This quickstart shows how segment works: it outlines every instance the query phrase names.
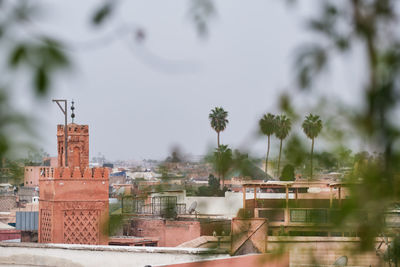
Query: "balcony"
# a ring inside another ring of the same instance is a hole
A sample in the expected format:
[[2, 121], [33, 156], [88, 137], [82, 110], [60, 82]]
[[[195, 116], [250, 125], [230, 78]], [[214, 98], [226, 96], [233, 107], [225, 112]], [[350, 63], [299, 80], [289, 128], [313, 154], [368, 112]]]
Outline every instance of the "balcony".
[[250, 210], [254, 211], [254, 217], [259, 218], [267, 218], [271, 227], [278, 226], [300, 226], [329, 225], [335, 209], [339, 208], [346, 199], [343, 199], [347, 192], [343, 192], [342, 184], [333, 184], [317, 182], [273, 182], [254, 184], [243, 184], [243, 206], [245, 210]]
[[147, 199], [143, 198], [138, 198], [130, 196], [127, 196], [122, 199], [122, 214], [145, 215], [153, 216], [170, 217], [174, 217], [178, 215], [186, 214], [186, 204], [181, 203], [177, 203], [177, 197], [172, 196], [168, 196], [156, 197], [151, 198], [151, 203], [146, 203]]

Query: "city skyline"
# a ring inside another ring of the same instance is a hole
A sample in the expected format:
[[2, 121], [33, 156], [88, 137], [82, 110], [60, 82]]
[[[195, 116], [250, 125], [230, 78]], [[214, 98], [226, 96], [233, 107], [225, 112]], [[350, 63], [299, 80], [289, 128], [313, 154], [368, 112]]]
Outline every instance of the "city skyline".
[[[102, 153], [112, 160], [125, 159], [163, 159], [169, 155], [172, 147], [178, 146], [185, 152], [194, 155], [205, 155], [210, 148], [215, 147], [215, 133], [209, 126], [208, 113], [214, 107], [221, 106], [229, 112], [229, 125], [222, 135], [222, 142], [234, 148], [245, 148], [260, 156], [264, 154], [265, 139], [257, 136], [257, 122], [265, 112], [279, 113], [278, 106], [279, 95], [283, 92], [297, 90], [290, 78], [293, 71], [293, 60], [297, 47], [309, 38], [303, 19], [304, 14], [313, 13], [313, 4], [298, 4], [293, 10], [283, 3], [255, 1], [243, 7], [239, 2], [217, 3], [217, 16], [210, 21], [210, 30], [208, 38], [197, 37], [195, 28], [188, 17], [188, 6], [183, 1], [172, 3], [158, 3], [159, 10], [150, 3], [131, 2], [121, 4], [105, 29], [99, 30], [89, 26], [87, 13], [97, 5], [93, 2], [82, 4], [82, 10], [77, 10], [73, 3], [46, 3], [47, 8], [43, 20], [36, 23], [39, 28], [67, 42], [74, 65], [69, 73], [60, 76], [47, 98], [37, 101], [28, 96], [31, 90], [22, 86], [12, 95], [15, 105], [29, 114], [34, 114], [38, 121], [36, 129], [41, 138], [38, 147], [54, 155], [56, 124], [63, 124], [63, 118], [56, 105], [51, 103], [52, 98], [74, 99], [76, 108], [76, 122], [88, 124], [93, 132], [90, 157]], [[357, 88], [358, 79], [340, 79], [336, 77], [352, 70], [358, 65], [350, 61], [331, 79], [322, 83], [326, 88], [327, 95], [337, 95], [347, 101], [358, 101], [346, 87]], [[130, 35], [122, 34], [120, 38], [96, 48], [85, 48], [86, 42], [100, 40], [122, 24], [133, 24], [143, 27], [146, 39], [140, 43], [130, 42]], [[296, 94], [295, 103], [311, 107], [314, 103], [307, 95]], [[271, 150], [272, 156], [278, 152], [274, 145]], [[339, 58], [337, 64], [342, 64], [345, 60]], [[151, 16], [145, 16], [150, 11], [155, 13]], [[24, 99], [18, 98], [20, 94], [25, 94]], [[277, 24], [280, 30], [275, 31]]]

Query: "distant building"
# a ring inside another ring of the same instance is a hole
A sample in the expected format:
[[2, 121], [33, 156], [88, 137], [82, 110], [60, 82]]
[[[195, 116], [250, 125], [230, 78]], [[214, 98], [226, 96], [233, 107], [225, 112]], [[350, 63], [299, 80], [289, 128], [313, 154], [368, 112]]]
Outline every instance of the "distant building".
[[38, 187], [39, 185], [39, 179], [40, 173], [43, 167], [44, 166], [25, 166], [24, 171], [24, 186], [29, 187]]
[[53, 167], [57, 166], [58, 162], [58, 157], [45, 157], [47, 158], [43, 158], [43, 161], [42, 166]]
[[292, 236], [357, 236], [356, 230], [349, 228], [347, 232], [339, 229], [332, 227], [331, 221], [332, 210], [339, 208], [343, 203], [347, 202], [349, 191], [346, 184], [338, 183], [322, 180], [323, 181], [301, 182], [284, 182], [280, 181], [258, 182], [251, 181], [243, 183], [243, 208], [240, 213], [246, 214], [247, 217], [268, 219], [269, 236], [279, 235], [283, 232]]
[[110, 173], [109, 179], [109, 183], [110, 185], [119, 184], [125, 184], [126, 182], [126, 172], [124, 171], [116, 171], [118, 172], [114, 172]]
[[103, 167], [106, 167], [112, 169], [114, 168], [114, 164], [110, 163], [103, 163]]
[[24, 169], [24, 186], [29, 187], [38, 187], [39, 185], [39, 177], [43, 167], [56, 167], [58, 163], [58, 158], [56, 157], [46, 157], [48, 158], [44, 158], [42, 164], [39, 166], [25, 166]]
[[128, 177], [135, 180], [136, 179], [153, 180], [156, 178], [160, 178], [162, 176], [159, 174], [155, 173], [151, 171], [144, 171], [142, 172], [128, 172], [126, 173]]

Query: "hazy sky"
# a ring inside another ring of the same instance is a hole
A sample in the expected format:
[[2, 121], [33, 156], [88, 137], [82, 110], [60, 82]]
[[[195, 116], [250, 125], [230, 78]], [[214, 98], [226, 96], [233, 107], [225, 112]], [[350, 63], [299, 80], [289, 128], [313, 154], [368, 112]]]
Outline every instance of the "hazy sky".
[[[63, 123], [63, 117], [57, 106], [51, 103], [52, 98], [74, 99], [76, 103], [76, 122], [90, 125], [90, 158], [100, 152], [110, 159], [139, 159], [151, 158], [162, 159], [169, 154], [171, 146], [179, 145], [184, 152], [196, 155], [204, 154], [208, 148], [216, 143], [216, 134], [210, 127], [208, 116], [210, 110], [216, 106], [221, 106], [229, 112], [229, 125], [222, 135], [222, 142], [236, 148], [249, 143], [251, 151], [262, 156], [267, 143], [262, 139], [253, 141], [260, 116], [266, 112], [277, 112], [277, 98], [285, 89], [292, 93], [294, 99], [307, 107], [312, 101], [309, 96], [301, 96], [293, 86], [293, 62], [298, 46], [314, 39], [304, 28], [304, 17], [315, 12], [318, 1], [303, 1], [301, 6], [288, 7], [284, 1], [273, 0], [229, 1], [216, 1], [217, 15], [210, 23], [210, 33], [207, 39], [199, 38], [189, 16], [189, 1], [121, 1], [115, 14], [105, 28], [97, 29], [89, 24], [89, 16], [99, 1], [43, 1], [44, 13], [32, 28], [51, 33], [72, 45], [71, 55], [74, 63], [73, 68], [69, 73], [60, 75], [48, 98], [35, 102], [29, 94], [30, 88], [25, 87], [18, 91], [18, 96], [25, 95], [14, 101], [25, 111], [36, 114], [38, 121], [37, 129], [41, 137], [38, 146], [54, 155], [56, 151], [56, 124]], [[345, 99], [355, 99], [357, 90], [348, 90], [355, 87], [360, 67], [352, 62], [349, 56], [334, 63], [339, 66], [332, 77], [327, 77], [322, 88], [332, 95], [338, 95]], [[143, 44], [134, 44], [131, 35], [123, 35], [117, 40], [107, 43], [96, 40], [123, 24], [142, 26], [147, 34]], [[83, 45], [94, 40], [96, 46], [90, 47]], [[278, 150], [275, 146], [271, 149], [273, 154]]]

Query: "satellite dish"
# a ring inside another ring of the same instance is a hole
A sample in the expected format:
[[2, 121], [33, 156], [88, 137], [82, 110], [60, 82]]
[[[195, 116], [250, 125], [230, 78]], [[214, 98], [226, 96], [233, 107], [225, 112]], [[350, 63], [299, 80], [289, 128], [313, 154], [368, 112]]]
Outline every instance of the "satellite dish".
[[188, 212], [190, 214], [191, 214], [197, 210], [195, 210], [197, 206], [197, 201], [194, 201], [190, 206]]
[[333, 264], [333, 266], [347, 266], [348, 260], [347, 256], [342, 256], [338, 258]]

